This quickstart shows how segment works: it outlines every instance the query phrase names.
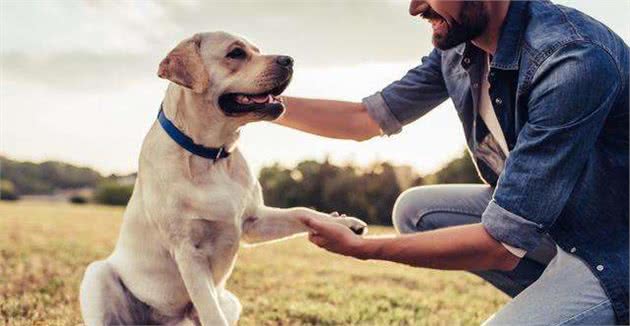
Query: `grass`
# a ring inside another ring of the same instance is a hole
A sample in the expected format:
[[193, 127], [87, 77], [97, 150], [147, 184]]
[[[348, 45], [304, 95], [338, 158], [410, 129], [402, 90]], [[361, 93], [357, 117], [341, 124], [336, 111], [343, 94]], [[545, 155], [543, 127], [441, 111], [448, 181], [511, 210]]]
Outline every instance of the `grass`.
[[[447, 272], [413, 268], [386, 262], [364, 262], [327, 253], [315, 247], [302, 237], [287, 241], [251, 248], [242, 248], [233, 274], [227, 287], [239, 297], [244, 307], [240, 325], [459, 325], [479, 324], [507, 301], [507, 297], [476, 277], [464, 272]], [[117, 237], [123, 209], [92, 205], [78, 205], [29, 202], [0, 203], [0, 324], [15, 325], [75, 325], [81, 322], [77, 296], [83, 271], [89, 262], [105, 257], [111, 252]], [[394, 232], [390, 228], [371, 227], [372, 234]]]

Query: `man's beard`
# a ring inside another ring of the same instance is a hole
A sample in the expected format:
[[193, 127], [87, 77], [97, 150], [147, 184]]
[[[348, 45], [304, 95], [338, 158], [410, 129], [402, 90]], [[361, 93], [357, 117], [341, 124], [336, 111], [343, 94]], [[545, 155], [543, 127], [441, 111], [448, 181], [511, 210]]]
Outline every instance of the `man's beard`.
[[[464, 1], [462, 5], [460, 17], [460, 22], [453, 21], [448, 27], [446, 34], [442, 35], [435, 33], [433, 35], [433, 43], [435, 47], [444, 50], [450, 49], [462, 43], [470, 41], [481, 35], [487, 27], [488, 21], [488, 16], [483, 4], [481, 1]], [[425, 18], [438, 17], [442, 19], [439, 15], [431, 9], [429, 9], [430, 12], [423, 15]]]

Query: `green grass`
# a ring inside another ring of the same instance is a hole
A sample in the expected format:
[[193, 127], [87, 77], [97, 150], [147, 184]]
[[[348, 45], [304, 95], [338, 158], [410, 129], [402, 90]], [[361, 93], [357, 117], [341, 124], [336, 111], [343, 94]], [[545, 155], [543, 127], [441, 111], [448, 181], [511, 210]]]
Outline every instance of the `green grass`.
[[[508, 298], [476, 277], [464, 272], [447, 272], [413, 268], [391, 263], [360, 261], [327, 253], [315, 247], [302, 238], [251, 248], [242, 248], [233, 274], [227, 287], [239, 297], [244, 307], [240, 325], [455, 325], [479, 324], [506, 302]], [[15, 203], [0, 203], [0, 324], [19, 325], [74, 325], [81, 322], [77, 296], [82, 273], [89, 262], [105, 257], [111, 252], [116, 240], [123, 210], [104, 206], [19, 202]], [[371, 227], [371, 233], [388, 233], [394, 231], [389, 228]]]

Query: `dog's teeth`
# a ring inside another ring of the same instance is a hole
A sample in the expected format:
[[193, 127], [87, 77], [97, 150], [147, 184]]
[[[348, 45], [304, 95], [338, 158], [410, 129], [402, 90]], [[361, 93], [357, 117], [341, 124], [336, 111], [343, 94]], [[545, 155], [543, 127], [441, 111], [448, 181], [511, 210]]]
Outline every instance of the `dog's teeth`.
[[236, 102], [243, 104], [247, 104], [251, 103], [251, 99], [249, 97], [242, 95], [238, 95], [236, 98]]

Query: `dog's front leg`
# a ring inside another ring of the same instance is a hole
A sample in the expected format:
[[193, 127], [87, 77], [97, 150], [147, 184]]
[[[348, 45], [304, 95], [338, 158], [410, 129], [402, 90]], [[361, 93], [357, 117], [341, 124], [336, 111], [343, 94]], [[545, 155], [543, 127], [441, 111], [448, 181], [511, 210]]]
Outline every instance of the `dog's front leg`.
[[336, 217], [310, 209], [301, 207], [285, 209], [262, 206], [257, 209], [256, 215], [246, 218], [243, 224], [243, 240], [248, 243], [254, 243], [270, 241], [284, 238], [301, 233], [307, 232], [308, 228], [296, 217], [300, 216], [306, 216], [325, 220], [347, 226], [357, 233], [363, 233], [366, 228], [366, 224], [361, 220], [351, 217]]
[[202, 325], [206, 326], [225, 325], [229, 325], [219, 306], [218, 295], [214, 283], [207, 255], [196, 248], [192, 245], [183, 245], [175, 251], [175, 259], [180, 273], [191, 300], [197, 312]]

